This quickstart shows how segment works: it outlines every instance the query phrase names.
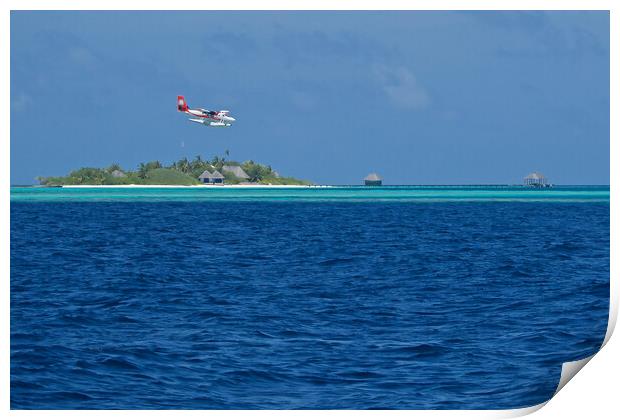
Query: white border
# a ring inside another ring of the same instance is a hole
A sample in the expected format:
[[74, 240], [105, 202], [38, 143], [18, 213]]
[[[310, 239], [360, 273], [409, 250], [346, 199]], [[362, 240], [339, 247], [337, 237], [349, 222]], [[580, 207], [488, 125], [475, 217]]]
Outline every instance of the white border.
[[[224, 2], [201, 0], [186, 0], [182, 3], [153, 0], [146, 3], [152, 10], [201, 10], [215, 8], [229, 10], [486, 10], [610, 10], [611, 88], [610, 167], [611, 203], [611, 255], [617, 255], [618, 224], [615, 217], [618, 211], [617, 188], [620, 172], [620, 168], [616, 165], [620, 151], [618, 145], [618, 124], [614, 116], [618, 116], [618, 77], [620, 73], [618, 43], [620, 39], [620, 2], [608, 0], [579, 1], [575, 0], [505, 0], [501, 1], [481, 0], [468, 1], [462, 0], [411, 1], [384, 0], [380, 2], [364, 0], [360, 1], [299, 0], [294, 3], [282, 0], [265, 0], [258, 2], [231, 0]], [[1, 103], [0, 128], [2, 135], [2, 150], [0, 160], [5, 176], [1, 178], [3, 198], [0, 207], [3, 216], [0, 224], [5, 240], [1, 242], [2, 298], [3, 315], [0, 332], [3, 338], [0, 350], [2, 357], [0, 391], [0, 401], [4, 410], [9, 411], [10, 373], [10, 283], [10, 250], [9, 246], [10, 234], [9, 212], [10, 198], [10, 77], [9, 72], [10, 52], [10, 10], [139, 10], [144, 8], [143, 2], [132, 0], [89, 1], [75, 0], [59, 1], [29, 0], [20, 1], [9, 0], [2, 3], [4, 11], [0, 22], [0, 46], [2, 58], [0, 93], [4, 99]], [[617, 265], [612, 257], [610, 266], [611, 280], [610, 321], [605, 340], [605, 348], [596, 355], [577, 381], [572, 381], [559, 395], [548, 402], [548, 407], [534, 414], [539, 418], [582, 418], [586, 416], [605, 418], [617, 411], [616, 399], [617, 375], [620, 371], [620, 346], [617, 339], [609, 341], [617, 319], [618, 304]], [[81, 418], [87, 416], [96, 418], [121, 417], [161, 418], [166, 417], [200, 418], [207, 414], [211, 417], [222, 419], [249, 417], [260, 419], [288, 418], [293, 415], [300, 418], [330, 417], [335, 418], [375, 418], [387, 416], [394, 418], [428, 417], [439, 418], [503, 418], [523, 415], [537, 410], [546, 404], [525, 409], [494, 411], [356, 411], [191, 411], [11, 411], [10, 416], [17, 418], [33, 417], [40, 418]], [[563, 367], [563, 373], [578, 365], [578, 363]]]

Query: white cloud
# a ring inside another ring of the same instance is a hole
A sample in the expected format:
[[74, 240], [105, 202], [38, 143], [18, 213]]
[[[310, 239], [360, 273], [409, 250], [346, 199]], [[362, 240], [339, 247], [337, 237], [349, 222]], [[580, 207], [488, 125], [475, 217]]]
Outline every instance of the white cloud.
[[430, 98], [425, 88], [419, 84], [414, 74], [407, 68], [402, 66], [391, 68], [384, 65], [374, 66], [374, 73], [383, 91], [394, 104], [401, 107], [415, 109], [424, 109], [430, 102]]

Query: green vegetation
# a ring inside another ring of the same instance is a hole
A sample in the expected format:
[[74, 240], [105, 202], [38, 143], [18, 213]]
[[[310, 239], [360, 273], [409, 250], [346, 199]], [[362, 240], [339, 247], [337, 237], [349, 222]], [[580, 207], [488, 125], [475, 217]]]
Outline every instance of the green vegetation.
[[153, 185], [194, 185], [198, 183], [196, 178], [173, 169], [165, 168], [158, 168], [154, 169], [148, 170], [144, 179], [144, 184]]
[[[41, 184], [49, 186], [70, 185], [127, 185], [131, 184], [142, 185], [197, 185], [202, 183], [198, 178], [205, 170], [210, 172], [219, 171], [224, 177], [224, 184], [253, 183], [267, 185], [312, 185], [309, 182], [290, 177], [280, 177], [270, 166], [257, 163], [251, 160], [240, 163], [236, 161], [228, 160], [229, 152], [227, 149], [224, 157], [215, 156], [210, 160], [205, 160], [199, 155], [192, 160], [183, 158], [165, 167], [160, 161], [153, 161], [139, 164], [135, 171], [123, 170], [119, 164], [115, 163], [104, 169], [98, 168], [82, 168], [74, 171], [63, 177], [37, 177]], [[232, 172], [223, 170], [223, 166], [240, 166], [250, 179], [239, 178]]]

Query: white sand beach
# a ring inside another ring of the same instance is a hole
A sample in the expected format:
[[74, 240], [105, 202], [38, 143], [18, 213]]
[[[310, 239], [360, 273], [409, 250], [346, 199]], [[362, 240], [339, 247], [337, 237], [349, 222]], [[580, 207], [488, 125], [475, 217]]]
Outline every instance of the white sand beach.
[[125, 185], [65, 185], [61, 188], [196, 188], [235, 189], [268, 188], [283, 189], [316, 188], [329, 188], [334, 186], [328, 185], [283, 185], [261, 184], [242, 184], [220, 185], [209, 184], [193, 185], [150, 185], [129, 184]]

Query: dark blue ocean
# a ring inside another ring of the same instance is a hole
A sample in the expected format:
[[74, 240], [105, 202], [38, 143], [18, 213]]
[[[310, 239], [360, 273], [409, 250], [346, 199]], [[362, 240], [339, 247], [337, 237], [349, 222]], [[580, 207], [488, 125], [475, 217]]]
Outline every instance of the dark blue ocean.
[[[609, 299], [609, 190], [604, 188], [603, 199], [532, 196], [528, 199], [311, 199], [208, 199], [177, 199], [172, 191], [167, 199], [120, 199], [101, 194], [101, 199], [29, 199], [32, 188], [11, 191], [11, 409], [500, 409], [530, 406], [550, 399], [558, 383], [562, 363], [591, 355], [600, 348], [607, 326]], [[34, 194], [64, 194], [41, 189]]]

